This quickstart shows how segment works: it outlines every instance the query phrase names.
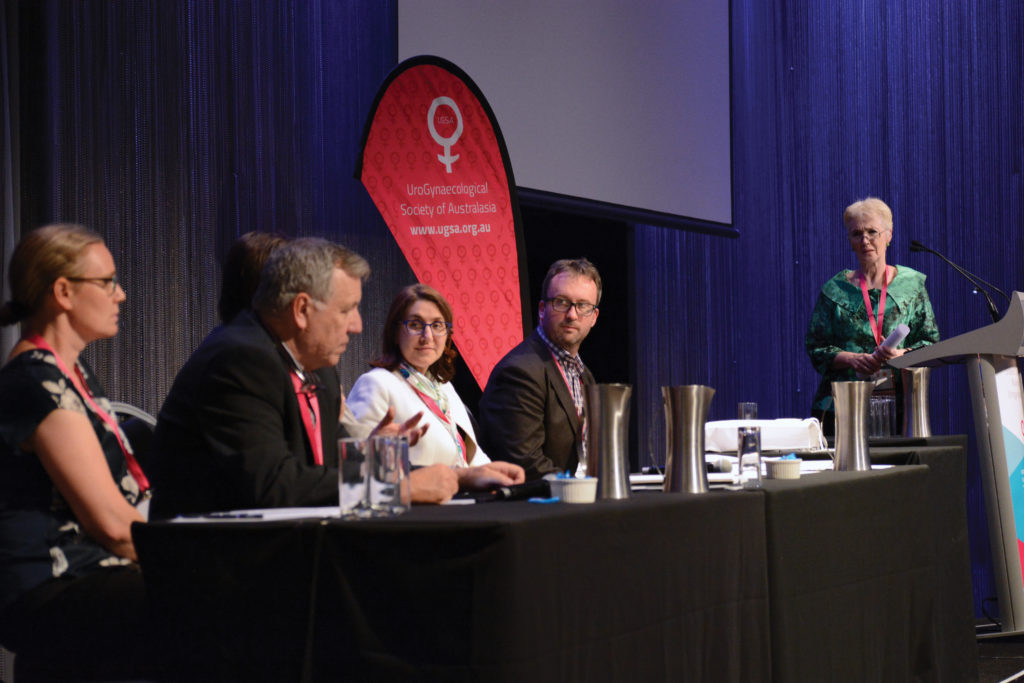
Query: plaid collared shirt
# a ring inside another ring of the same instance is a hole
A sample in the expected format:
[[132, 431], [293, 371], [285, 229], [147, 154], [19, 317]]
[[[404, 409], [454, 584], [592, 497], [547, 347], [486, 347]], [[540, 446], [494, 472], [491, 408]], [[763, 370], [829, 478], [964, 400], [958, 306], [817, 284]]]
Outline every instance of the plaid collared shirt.
[[587, 450], [587, 418], [586, 420], [582, 378], [584, 371], [584, 364], [578, 355], [573, 355], [564, 349], [551, 342], [544, 332], [542, 327], [538, 325], [537, 330], [538, 334], [555, 358], [564, 373], [577, 414], [582, 424], [581, 434], [582, 438], [578, 457], [579, 463], [576, 474], [585, 473]]

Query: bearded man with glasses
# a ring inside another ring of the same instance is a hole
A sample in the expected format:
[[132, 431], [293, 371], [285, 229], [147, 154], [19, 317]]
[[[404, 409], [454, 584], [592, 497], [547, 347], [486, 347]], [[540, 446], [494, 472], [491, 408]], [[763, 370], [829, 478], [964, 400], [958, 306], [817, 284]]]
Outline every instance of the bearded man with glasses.
[[582, 477], [586, 460], [585, 439], [587, 423], [582, 388], [595, 380], [578, 355], [580, 346], [598, 319], [602, 284], [597, 268], [586, 258], [558, 260], [549, 269], [542, 284], [542, 298], [538, 305], [539, 325], [527, 339], [509, 352], [493, 369], [479, 405], [479, 418], [484, 446], [492, 458], [510, 461], [523, 467], [529, 480], [550, 473], [567, 471]]

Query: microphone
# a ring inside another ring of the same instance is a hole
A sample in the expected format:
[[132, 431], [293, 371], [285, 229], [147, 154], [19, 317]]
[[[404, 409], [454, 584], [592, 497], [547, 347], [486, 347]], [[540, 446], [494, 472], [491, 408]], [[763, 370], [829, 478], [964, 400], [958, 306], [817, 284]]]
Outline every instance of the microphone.
[[547, 498], [551, 496], [550, 485], [547, 480], [540, 479], [515, 485], [497, 487], [489, 491], [458, 494], [458, 497], [468, 497], [474, 499], [479, 503], [485, 502], [525, 500], [534, 497]]
[[985, 286], [990, 288], [1007, 300], [1007, 304], [1011, 303], [1011, 299], [1005, 292], [995, 285], [977, 276], [954, 264], [940, 253], [925, 246], [917, 240], [911, 240], [910, 247], [910, 251], [914, 252], [919, 251], [923, 251], [934, 254], [944, 260], [955, 269], [962, 273], [966, 277], [973, 278]]
[[965, 278], [973, 285], [975, 289], [983, 294], [986, 300], [990, 314], [994, 322], [998, 322], [1000, 318], [999, 313], [989, 293], [982, 284], [983, 283], [1005, 298], [1009, 304], [1010, 299], [1003, 291], [994, 285], [980, 278], [954, 263], [942, 254], [925, 246], [917, 240], [911, 240], [909, 248], [911, 252], [918, 252], [923, 251], [937, 256]]

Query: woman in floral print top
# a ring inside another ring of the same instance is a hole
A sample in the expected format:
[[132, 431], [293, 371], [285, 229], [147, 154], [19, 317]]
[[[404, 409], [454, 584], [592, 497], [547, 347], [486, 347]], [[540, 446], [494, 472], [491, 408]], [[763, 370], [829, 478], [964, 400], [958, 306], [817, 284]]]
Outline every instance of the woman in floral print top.
[[15, 248], [9, 269], [12, 299], [0, 309], [0, 324], [21, 323], [22, 335], [0, 373], [0, 642], [18, 654], [17, 663], [48, 661], [83, 676], [95, 673], [132, 673], [138, 671], [132, 660], [146, 649], [133, 641], [144, 631], [144, 593], [129, 525], [144, 519], [135, 506], [148, 486], [92, 372], [78, 356], [89, 342], [116, 335], [120, 305], [126, 296], [117, 281], [114, 260], [99, 236], [77, 225], [51, 225], [27, 234]]
[[[886, 265], [885, 254], [892, 237], [892, 212], [880, 199], [870, 197], [850, 205], [843, 214], [850, 244], [860, 264], [857, 270], [843, 270], [824, 284], [818, 297], [805, 338], [805, 348], [815, 368], [823, 376], [812, 403], [812, 414], [822, 419], [826, 433], [831, 434], [834, 428], [834, 410], [831, 394], [831, 382], [870, 377], [890, 359], [938, 341], [939, 334], [926, 288], [924, 275], [905, 266]], [[901, 323], [909, 327], [910, 332], [897, 349], [887, 349], [878, 345]], [[897, 395], [901, 392], [898, 373], [894, 373]], [[901, 409], [902, 401], [897, 399], [897, 409]]]

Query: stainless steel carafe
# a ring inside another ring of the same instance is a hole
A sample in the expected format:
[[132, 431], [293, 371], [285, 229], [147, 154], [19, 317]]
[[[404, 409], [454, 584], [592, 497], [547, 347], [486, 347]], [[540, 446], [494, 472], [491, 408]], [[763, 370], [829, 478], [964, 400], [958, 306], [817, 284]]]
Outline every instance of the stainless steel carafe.
[[666, 471], [663, 490], [672, 492], [706, 493], [708, 489], [707, 471], [704, 452], [705, 436], [705, 427], [709, 406], [715, 392], [713, 388], [701, 385], [662, 386], [667, 434], [666, 443]]
[[598, 478], [597, 499], [628, 499], [631, 494], [629, 478], [628, 444], [631, 386], [624, 384], [591, 384], [584, 387], [585, 408], [587, 419], [587, 458], [586, 467], [587, 475]]
[[870, 381], [834, 381], [831, 387], [833, 398], [835, 403], [836, 429], [834, 469], [838, 471], [859, 471], [870, 470], [870, 458], [868, 444], [867, 420], [870, 397], [875, 384]]
[[929, 383], [931, 367], [916, 367], [901, 369], [901, 376], [904, 395], [903, 435], [907, 437], [927, 437], [931, 436], [928, 396]]

